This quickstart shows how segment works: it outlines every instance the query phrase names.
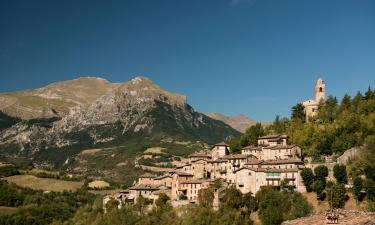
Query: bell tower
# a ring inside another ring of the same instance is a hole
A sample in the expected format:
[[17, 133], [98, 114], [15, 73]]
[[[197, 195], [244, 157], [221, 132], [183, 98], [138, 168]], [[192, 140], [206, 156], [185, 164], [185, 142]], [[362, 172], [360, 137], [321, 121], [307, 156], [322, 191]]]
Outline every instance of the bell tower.
[[315, 99], [318, 104], [321, 100], [325, 100], [326, 95], [326, 91], [325, 82], [322, 78], [319, 78], [317, 81], [315, 91], [316, 97]]

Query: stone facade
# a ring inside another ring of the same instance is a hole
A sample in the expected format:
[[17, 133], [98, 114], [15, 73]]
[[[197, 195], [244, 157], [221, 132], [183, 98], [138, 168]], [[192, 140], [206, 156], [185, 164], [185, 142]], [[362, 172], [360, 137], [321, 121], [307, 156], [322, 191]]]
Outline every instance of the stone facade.
[[[250, 146], [243, 148], [241, 154], [230, 154], [229, 146], [223, 143], [217, 144], [212, 147], [210, 152], [198, 152], [190, 155], [188, 163], [177, 168], [173, 171], [167, 173], [160, 177], [156, 177], [151, 174], [145, 174], [139, 177], [138, 184], [129, 189], [127, 199], [132, 199], [135, 203], [140, 195], [149, 199], [155, 201], [160, 193], [165, 193], [170, 197], [173, 202], [182, 201], [189, 203], [196, 203], [198, 200], [198, 194], [200, 190], [212, 186], [215, 180], [220, 179], [225, 186], [233, 186], [239, 189], [243, 193], [250, 193], [254, 194], [263, 186], [272, 186], [279, 187], [283, 180], [287, 180], [295, 190], [303, 192], [305, 189], [300, 176], [300, 172], [304, 167], [304, 163], [301, 158], [302, 152], [298, 146], [287, 144], [288, 136], [284, 135], [271, 135], [258, 138], [258, 146]], [[219, 194], [215, 188], [215, 197]]]
[[315, 90], [315, 99], [313, 99], [307, 100], [302, 103], [304, 107], [304, 111], [306, 116], [306, 120], [308, 121], [308, 118], [316, 115], [317, 114], [318, 106], [320, 102], [325, 100], [326, 96], [326, 90], [325, 81], [321, 78], [319, 78], [316, 83]]

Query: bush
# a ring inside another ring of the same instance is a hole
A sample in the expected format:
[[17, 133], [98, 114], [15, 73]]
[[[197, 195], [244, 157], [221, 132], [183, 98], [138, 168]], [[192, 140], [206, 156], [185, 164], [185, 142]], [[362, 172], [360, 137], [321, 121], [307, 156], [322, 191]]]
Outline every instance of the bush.
[[362, 201], [363, 199], [362, 190], [363, 186], [363, 182], [362, 178], [358, 176], [359, 177], [355, 177], [353, 181], [353, 189], [354, 195], [357, 201]]
[[321, 165], [317, 166], [314, 170], [315, 176], [316, 178], [321, 180], [325, 179], [328, 175], [328, 168], [324, 165]]
[[347, 198], [346, 194], [346, 190], [344, 184], [339, 183], [334, 185], [333, 186], [333, 187], [329, 189], [328, 189], [327, 193], [329, 205], [334, 208], [342, 208], [345, 206], [345, 202]]
[[306, 188], [306, 191], [309, 192], [313, 191], [314, 175], [311, 169], [309, 168], [304, 168], [301, 172], [301, 176], [303, 180], [303, 182]]
[[339, 183], [346, 184], [348, 179], [347, 176], [346, 166], [345, 165], [341, 165], [337, 164], [333, 167], [334, 178], [335, 177], [337, 182]]

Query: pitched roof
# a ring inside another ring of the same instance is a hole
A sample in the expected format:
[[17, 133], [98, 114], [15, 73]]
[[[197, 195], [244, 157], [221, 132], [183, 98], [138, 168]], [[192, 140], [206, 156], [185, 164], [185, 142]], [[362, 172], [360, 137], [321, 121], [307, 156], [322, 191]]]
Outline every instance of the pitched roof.
[[257, 138], [259, 139], [275, 139], [288, 138], [288, 136], [286, 135], [274, 134], [276, 135], [271, 135], [261, 136]]
[[159, 190], [159, 187], [158, 186], [150, 185], [138, 185], [134, 186], [128, 189], [131, 190]]
[[293, 159], [288, 159], [272, 160], [267, 160], [263, 162], [262, 161], [262, 165], [269, 165], [286, 164], [304, 164], [304, 163], [301, 159], [291, 158]]
[[238, 169], [233, 172], [235, 173], [244, 169], [250, 170], [256, 172], [263, 172], [267, 170], [264, 168], [258, 168], [246, 167], [242, 167]]
[[218, 158], [220, 159], [213, 160], [209, 160], [206, 162], [211, 163], [215, 163], [228, 162], [228, 160], [226, 159]]
[[229, 145], [224, 142], [220, 142], [220, 143], [215, 144], [212, 146], [224, 146], [229, 147]]
[[271, 169], [266, 169], [265, 173], [266, 172], [297, 172], [300, 170], [297, 168], [289, 168], [285, 169], [284, 167], [284, 169], [278, 168], [269, 168]]
[[212, 156], [206, 153], [201, 153], [198, 152], [196, 153], [191, 154], [188, 156], [189, 158], [196, 157], [211, 158], [211, 157]]
[[210, 180], [204, 179], [191, 179], [189, 180], [183, 181], [180, 183], [185, 184], [200, 184], [206, 182], [211, 182]]
[[245, 165], [258, 165], [262, 163], [263, 161], [264, 160], [253, 159], [249, 160], [246, 164], [245, 162]]
[[231, 155], [226, 155], [222, 157], [225, 159], [246, 159], [246, 158], [250, 157], [250, 156], [242, 154], [229, 154]]
[[140, 176], [138, 177], [141, 178], [155, 178], [156, 176], [150, 173], [146, 173]]
[[179, 176], [194, 176], [191, 174], [179, 171], [174, 171], [170, 173], [175, 174], [177, 174]]
[[162, 175], [164, 176], [160, 176], [153, 179], [156, 180], [160, 180], [166, 178], [171, 178], [171, 176], [169, 175]]

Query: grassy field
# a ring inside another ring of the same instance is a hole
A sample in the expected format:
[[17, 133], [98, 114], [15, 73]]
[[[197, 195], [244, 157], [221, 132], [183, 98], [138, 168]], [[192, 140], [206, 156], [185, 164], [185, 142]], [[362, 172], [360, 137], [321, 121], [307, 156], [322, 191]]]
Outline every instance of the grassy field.
[[8, 215], [14, 213], [16, 213], [14, 212], [18, 209], [15, 207], [10, 207], [4, 206], [0, 206], [0, 216], [3, 215]]
[[46, 191], [53, 191], [60, 192], [66, 190], [71, 190], [73, 191], [82, 187], [83, 183], [84, 182], [70, 181], [66, 181], [54, 179], [46, 178], [39, 178], [32, 175], [14, 175], [16, 176], [12, 176], [4, 178], [2, 179], [6, 180], [11, 183], [14, 183], [20, 186], [25, 187], [29, 187], [33, 189], [38, 189]]

